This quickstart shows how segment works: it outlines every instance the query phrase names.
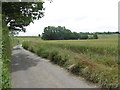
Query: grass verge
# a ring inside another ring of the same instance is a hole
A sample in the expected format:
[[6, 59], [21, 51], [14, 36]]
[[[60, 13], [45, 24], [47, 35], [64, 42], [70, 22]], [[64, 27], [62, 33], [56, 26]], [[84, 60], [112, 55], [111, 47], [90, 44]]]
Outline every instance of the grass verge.
[[[118, 66], [117, 61], [111, 59], [115, 59], [116, 58], [115, 54], [112, 53], [114, 52], [106, 53], [109, 52], [112, 48], [108, 51], [104, 51], [105, 54], [101, 54], [101, 50], [97, 48], [89, 47], [82, 45], [84, 46], [79, 45], [79, 47], [77, 44], [73, 45], [74, 44], [70, 45], [67, 41], [66, 43], [64, 42], [63, 44], [59, 42], [60, 43], [56, 43], [56, 41], [52, 42], [46, 41], [39, 41], [41, 42], [35, 41], [26, 41], [22, 43], [23, 47], [28, 50], [35, 53], [39, 56], [40, 56], [44, 58], [50, 59], [50, 61], [63, 67], [73, 74], [82, 76], [86, 79], [94, 83], [98, 83], [102, 88], [118, 88], [119, 83], [118, 80]], [[97, 60], [97, 56], [100, 59], [102, 60]], [[107, 49], [101, 47], [103, 51], [103, 48], [106, 50], [108, 50]], [[109, 56], [108, 58], [104, 58], [108, 56]], [[88, 49], [89, 51], [89, 52], [87, 51]], [[109, 58], [110, 56], [112, 58]], [[80, 49], [77, 49], [78, 48]]]

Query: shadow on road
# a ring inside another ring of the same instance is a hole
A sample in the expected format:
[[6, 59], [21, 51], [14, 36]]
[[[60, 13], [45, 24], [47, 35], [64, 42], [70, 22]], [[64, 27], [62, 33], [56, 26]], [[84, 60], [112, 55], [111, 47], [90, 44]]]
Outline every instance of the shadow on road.
[[61, 68], [48, 62], [47, 60], [47, 62], [39, 57], [28, 51], [24, 50], [21, 46], [18, 46], [13, 49], [12, 58], [12, 76], [11, 74], [12, 80], [12, 87], [15, 88], [92, 88], [97, 86], [86, 83], [81, 77], [81, 79], [73, 76], [71, 75], [67, 72]]
[[37, 65], [37, 61], [38, 62], [41, 60], [33, 59], [32, 57], [29, 53], [31, 52], [27, 53], [29, 52], [25, 52], [25, 50], [21, 48], [17, 47], [13, 49], [12, 60], [12, 72], [21, 71], [19, 70], [23, 71], [21, 70], [26, 70], [30, 68], [31, 67], [33, 67]]

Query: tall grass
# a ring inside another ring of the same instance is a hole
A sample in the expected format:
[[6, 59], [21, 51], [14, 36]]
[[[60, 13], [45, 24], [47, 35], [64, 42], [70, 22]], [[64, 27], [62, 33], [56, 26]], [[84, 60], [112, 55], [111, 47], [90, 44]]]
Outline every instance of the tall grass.
[[12, 47], [18, 44], [19, 44], [19, 40], [15, 38], [9, 36], [8, 28], [4, 26], [2, 29], [2, 37], [1, 35], [2, 39], [0, 42], [0, 49], [1, 47], [0, 55], [1, 63], [0, 61], [1, 65], [0, 67], [1, 69], [2, 70], [0, 74], [1, 74], [2, 77], [1, 80], [2, 78], [1, 82], [2, 80], [1, 87], [2, 88], [11, 88], [11, 74], [10, 76], [11, 70], [11, 51]]
[[[2, 89], [2, 27], [0, 27], [0, 89]], [[2, 24], [1, 15], [0, 13], [0, 26]]]
[[51, 60], [51, 62], [52, 62], [61, 66], [67, 69], [71, 72], [77, 75], [80, 75], [86, 78], [86, 79], [95, 83], [98, 83], [102, 86], [100, 87], [109, 88], [114, 88], [118, 87], [118, 51], [117, 47], [118, 47], [117, 35], [113, 37], [115, 38], [108, 38], [112, 36], [106, 36], [109, 37], [105, 39], [103, 38], [96, 40], [62, 40], [46, 41], [42, 41], [38, 40], [34, 41], [27, 41], [22, 44], [24, 48], [31, 51], [44, 58], [47, 58]]
[[8, 29], [6, 26], [3, 26], [2, 31], [2, 88], [10, 88], [11, 84], [10, 86], [10, 73], [11, 69], [10, 71], [11, 57], [11, 46], [9, 34]]

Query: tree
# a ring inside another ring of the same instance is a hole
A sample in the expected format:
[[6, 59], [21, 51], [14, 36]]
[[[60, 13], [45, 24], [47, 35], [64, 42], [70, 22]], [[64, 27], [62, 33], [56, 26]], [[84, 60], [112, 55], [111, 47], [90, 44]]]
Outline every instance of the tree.
[[59, 27], [49, 26], [44, 28], [44, 32], [42, 34], [42, 39], [49, 40], [66, 40], [71, 39], [71, 36], [72, 32], [68, 29], [64, 28], [66, 27], [57, 26]]
[[[46, 27], [44, 29], [44, 33], [42, 33], [42, 39], [49, 40], [54, 40], [55, 36], [55, 27], [51, 26]], [[54, 33], [54, 34], [53, 35], [53, 33]]]
[[72, 35], [72, 39], [79, 39], [80, 38], [80, 34], [76, 32], [73, 32]]
[[0, 87], [5, 88], [10, 88], [10, 75], [9, 77], [10, 73], [9, 68], [11, 64], [10, 65], [11, 59], [10, 61], [11, 57], [11, 46], [9, 33], [10, 34], [12, 35], [19, 32], [20, 31], [24, 31], [25, 33], [25, 29], [24, 27], [29, 25], [29, 24], [35, 20], [40, 18], [44, 16], [44, 14], [43, 9], [44, 11], [43, 4], [45, 2], [2, 2], [2, 65], [3, 63], [2, 68], [3, 68], [2, 71], [2, 86]]
[[40, 37], [40, 34], [38, 34], [38, 37]]
[[2, 5], [2, 15], [3, 23], [4, 21], [7, 27], [8, 25], [9, 31], [24, 31], [25, 33], [25, 29], [24, 27], [29, 25], [29, 24], [35, 20], [40, 18], [44, 16], [44, 12], [42, 11], [44, 11], [43, 4], [45, 2], [40, 1], [42, 2], [3, 2]]
[[64, 28], [66, 27], [57, 26], [59, 27], [49, 26], [44, 28], [44, 32], [42, 34], [42, 39], [47, 40], [66, 40], [75, 39], [79, 39], [80, 38], [80, 34], [75, 32], [71, 32], [71, 30]]
[[80, 35], [80, 39], [88, 39], [88, 35], [82, 34]]
[[94, 34], [93, 37], [94, 39], [98, 39], [98, 38], [97, 34]]

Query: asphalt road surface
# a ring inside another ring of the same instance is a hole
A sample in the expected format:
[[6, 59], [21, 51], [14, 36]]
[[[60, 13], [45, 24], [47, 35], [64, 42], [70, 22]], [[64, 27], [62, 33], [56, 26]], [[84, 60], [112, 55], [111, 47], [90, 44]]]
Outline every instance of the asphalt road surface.
[[82, 78], [81, 77], [77, 77], [73, 75], [57, 65], [52, 64], [49, 60], [47, 60], [43, 59], [32, 53], [24, 49], [19, 45], [13, 48], [12, 57], [12, 71], [11, 75], [12, 79], [12, 88], [96, 88], [96, 86], [90, 83], [89, 83]]

